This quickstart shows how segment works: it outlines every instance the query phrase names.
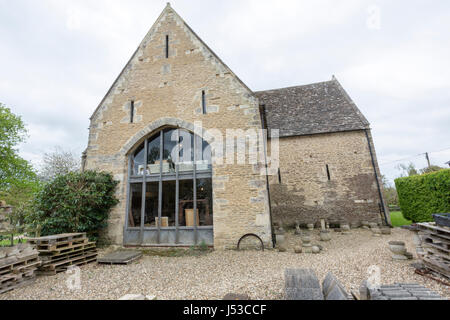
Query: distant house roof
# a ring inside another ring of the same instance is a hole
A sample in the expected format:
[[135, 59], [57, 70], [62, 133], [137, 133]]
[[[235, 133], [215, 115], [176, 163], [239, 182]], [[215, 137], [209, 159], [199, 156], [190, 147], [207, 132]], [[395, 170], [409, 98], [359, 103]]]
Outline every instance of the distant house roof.
[[255, 92], [261, 105], [265, 105], [267, 125], [268, 129], [280, 129], [280, 137], [307, 135], [325, 133], [348, 131], [368, 129], [369, 123], [342, 87], [335, 77], [330, 81], [306, 85], [272, 90]]

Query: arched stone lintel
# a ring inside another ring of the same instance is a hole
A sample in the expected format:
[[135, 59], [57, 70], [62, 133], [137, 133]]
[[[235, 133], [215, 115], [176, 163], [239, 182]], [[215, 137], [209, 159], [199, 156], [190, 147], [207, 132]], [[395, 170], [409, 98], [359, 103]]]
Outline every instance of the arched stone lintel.
[[[136, 134], [123, 146], [119, 152], [119, 156], [125, 156], [130, 153], [136, 148], [143, 142], [145, 138], [155, 131], [166, 126], [170, 126], [179, 128], [187, 130], [193, 132], [197, 133], [194, 124], [177, 118], [164, 117], [157, 120], [148, 125]], [[202, 128], [202, 136], [209, 144], [213, 138], [210, 136], [205, 128]]]

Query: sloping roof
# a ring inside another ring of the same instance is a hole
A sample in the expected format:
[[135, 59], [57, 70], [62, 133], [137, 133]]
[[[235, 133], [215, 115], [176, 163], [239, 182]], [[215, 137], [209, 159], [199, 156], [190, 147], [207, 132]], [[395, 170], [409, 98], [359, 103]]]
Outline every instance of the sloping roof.
[[281, 137], [348, 131], [368, 129], [369, 123], [348, 95], [334, 76], [331, 81], [273, 90], [255, 92], [261, 105], [265, 105], [267, 125], [268, 129], [279, 129]]

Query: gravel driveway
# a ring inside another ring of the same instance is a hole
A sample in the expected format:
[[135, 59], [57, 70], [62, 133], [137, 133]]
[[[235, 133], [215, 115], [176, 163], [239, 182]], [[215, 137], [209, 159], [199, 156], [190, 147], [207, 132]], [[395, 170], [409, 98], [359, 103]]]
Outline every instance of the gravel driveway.
[[136, 294], [155, 295], [159, 300], [170, 299], [221, 299], [228, 293], [246, 293], [253, 299], [283, 299], [284, 275], [285, 268], [313, 268], [321, 280], [331, 270], [349, 290], [357, 290], [361, 282], [368, 277], [367, 271], [369, 267], [375, 265], [381, 268], [383, 284], [417, 282], [439, 293], [445, 297], [450, 298], [450, 288], [415, 274], [413, 268], [409, 266], [413, 261], [397, 262], [392, 261], [387, 242], [394, 240], [405, 241], [410, 252], [415, 253], [411, 232], [401, 229], [394, 229], [391, 236], [373, 237], [369, 230], [357, 229], [347, 235], [332, 233], [332, 242], [320, 243], [317, 230], [314, 242], [323, 245], [324, 251], [320, 254], [295, 254], [291, 248], [299, 239], [292, 234], [286, 235], [290, 249], [285, 253], [269, 250], [265, 252], [255, 252], [219, 251], [199, 256], [167, 257], [145, 256], [139, 261], [127, 266], [112, 266], [92, 264], [81, 268], [81, 289], [76, 291], [69, 290], [66, 285], [68, 275], [63, 273], [50, 277], [39, 277], [35, 284], [0, 295], [0, 300], [5, 299], [118, 299], [126, 294]]

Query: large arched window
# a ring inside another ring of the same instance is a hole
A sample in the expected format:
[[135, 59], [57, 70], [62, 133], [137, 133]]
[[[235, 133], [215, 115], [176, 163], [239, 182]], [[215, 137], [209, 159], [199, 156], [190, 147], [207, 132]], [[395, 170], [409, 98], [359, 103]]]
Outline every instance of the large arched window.
[[[127, 229], [130, 230], [139, 228], [141, 232], [141, 243], [146, 242], [144, 238], [144, 231], [157, 231], [156, 244], [163, 244], [168, 242], [183, 243], [179, 236], [179, 230], [195, 230], [194, 239], [196, 244], [198, 239], [198, 229], [207, 228], [211, 229], [213, 224], [212, 199], [212, 176], [211, 149], [208, 143], [198, 136], [184, 129], [172, 128], [166, 128], [159, 131], [148, 138], [129, 156], [129, 199], [127, 207]], [[161, 239], [161, 231], [173, 230], [175, 235], [167, 237], [174, 241]]]

